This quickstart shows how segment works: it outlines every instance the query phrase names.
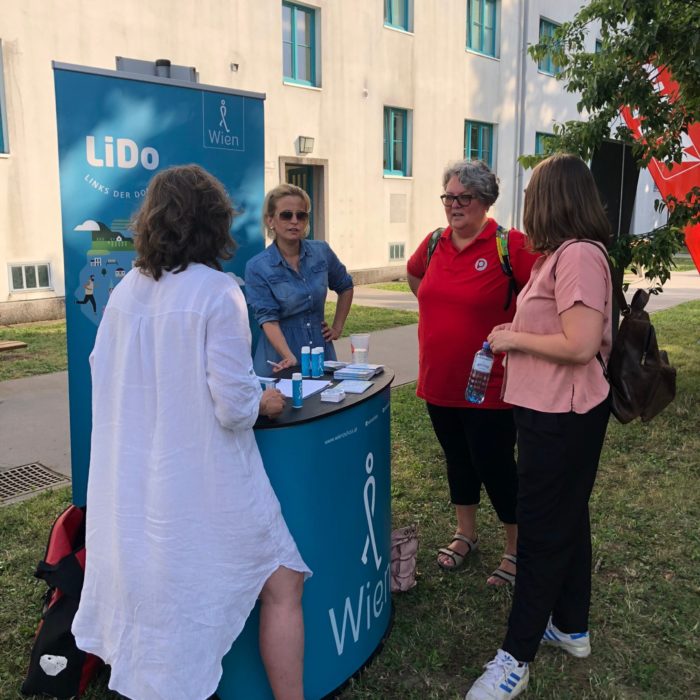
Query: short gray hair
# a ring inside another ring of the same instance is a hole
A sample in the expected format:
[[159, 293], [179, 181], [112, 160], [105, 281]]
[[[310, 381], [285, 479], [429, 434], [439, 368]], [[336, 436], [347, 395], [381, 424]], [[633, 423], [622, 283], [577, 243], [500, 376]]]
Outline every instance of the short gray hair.
[[461, 160], [447, 166], [443, 174], [443, 189], [451, 178], [456, 176], [462, 185], [473, 192], [474, 196], [490, 207], [495, 203], [499, 195], [499, 180], [484, 161], [470, 160]]

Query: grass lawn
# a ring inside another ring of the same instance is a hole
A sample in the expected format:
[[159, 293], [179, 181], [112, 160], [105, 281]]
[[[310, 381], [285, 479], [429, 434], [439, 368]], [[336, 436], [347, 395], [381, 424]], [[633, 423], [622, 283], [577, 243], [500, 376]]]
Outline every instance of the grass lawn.
[[[688, 271], [698, 271], [693, 261], [689, 256], [684, 255], [682, 256], [674, 256], [673, 260], [673, 264], [671, 268], [671, 274], [675, 271], [685, 272]], [[629, 267], [625, 271], [626, 274], [634, 274]], [[638, 272], [643, 272], [640, 268]]]
[[0, 340], [15, 340], [27, 342], [28, 348], [0, 353], [0, 381], [66, 370], [66, 328], [65, 321], [52, 321], [29, 324], [22, 324], [10, 326], [0, 326]]
[[[678, 395], [669, 408], [649, 424], [618, 425], [612, 418], [591, 505], [594, 568], [591, 619], [592, 657], [579, 660], [551, 648], [543, 649], [531, 667], [530, 688], [523, 697], [552, 700], [658, 700], [699, 697], [697, 671], [700, 654], [700, 501], [698, 497], [700, 440], [697, 420], [700, 391], [700, 300], [653, 314], [659, 341], [678, 370]], [[342, 700], [460, 700], [502, 640], [512, 596], [507, 589], [488, 589], [484, 582], [501, 557], [503, 540], [493, 511], [485, 497], [480, 514], [480, 550], [462, 571], [449, 575], [435, 565], [435, 550], [448, 542], [454, 528], [442, 457], [423, 405], [410, 384], [392, 391], [392, 487], [394, 527], [418, 522], [421, 539], [417, 588], [394, 598], [396, 612], [393, 630], [382, 652], [364, 674], [342, 693]], [[0, 600], [0, 699], [21, 698], [18, 689], [25, 669], [45, 586], [30, 576], [43, 552], [50, 524], [70, 498], [65, 489], [0, 509], [0, 574], [3, 584]], [[88, 700], [114, 700], [117, 696], [106, 690], [104, 675], [84, 697]]]
[[674, 260], [674, 270], [681, 271], [698, 271], [692, 259], [690, 258], [685, 258], [676, 257]]
[[[28, 343], [28, 348], [0, 353], [0, 381], [65, 370], [67, 366], [66, 349], [66, 328], [65, 321], [6, 326], [0, 326], [0, 340], [20, 340]], [[352, 307], [344, 329], [343, 336], [358, 332], [368, 332], [417, 323], [418, 317], [417, 312], [366, 307], [357, 305]], [[331, 324], [335, 313], [335, 303], [326, 303], [325, 316]]]
[[411, 291], [406, 281], [395, 281], [393, 282], [388, 282], [378, 283], [367, 285], [370, 287], [384, 290], [388, 291], [405, 292], [410, 293]]
[[[418, 323], [418, 312], [354, 305], [349, 314], [341, 337], [346, 337], [353, 333], [372, 332], [400, 326]], [[327, 302], [325, 309], [325, 317], [328, 323], [331, 324], [335, 313], [335, 302]]]

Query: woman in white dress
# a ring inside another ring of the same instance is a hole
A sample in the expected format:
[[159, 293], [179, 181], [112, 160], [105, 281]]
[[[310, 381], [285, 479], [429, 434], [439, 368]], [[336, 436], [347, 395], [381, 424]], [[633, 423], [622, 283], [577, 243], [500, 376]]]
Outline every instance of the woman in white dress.
[[301, 600], [304, 578], [310, 574], [287, 528], [261, 461], [252, 428], [259, 414], [274, 418], [283, 410], [284, 398], [275, 390], [262, 391], [251, 366], [251, 340], [245, 301], [236, 281], [222, 272], [218, 259], [230, 258], [235, 245], [229, 234], [234, 211], [222, 184], [197, 165], [166, 169], [154, 177], [135, 223], [136, 265], [114, 289], [101, 322], [91, 358], [93, 426], [87, 500], [87, 563], [81, 603], [72, 627], [79, 648], [99, 656], [112, 667], [109, 687], [132, 700], [202, 700], [214, 694], [222, 673], [221, 662], [260, 597], [260, 651], [276, 700], [302, 700], [303, 632]]

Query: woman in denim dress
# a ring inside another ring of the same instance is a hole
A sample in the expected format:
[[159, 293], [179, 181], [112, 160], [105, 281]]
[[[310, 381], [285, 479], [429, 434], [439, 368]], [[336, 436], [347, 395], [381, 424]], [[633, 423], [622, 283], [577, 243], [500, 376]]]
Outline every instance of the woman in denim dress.
[[[332, 341], [340, 337], [351, 306], [353, 295], [353, 281], [346, 269], [326, 242], [307, 240], [311, 202], [307, 193], [299, 187], [289, 184], [282, 184], [267, 193], [263, 208], [263, 223], [273, 243], [246, 263], [245, 286], [248, 301], [262, 330], [254, 355], [254, 368], [257, 375], [264, 376], [298, 364], [301, 346], [323, 346], [325, 360], [335, 360], [336, 356]], [[328, 288], [336, 292], [338, 296], [335, 315], [332, 324], [328, 325], [323, 315]]]

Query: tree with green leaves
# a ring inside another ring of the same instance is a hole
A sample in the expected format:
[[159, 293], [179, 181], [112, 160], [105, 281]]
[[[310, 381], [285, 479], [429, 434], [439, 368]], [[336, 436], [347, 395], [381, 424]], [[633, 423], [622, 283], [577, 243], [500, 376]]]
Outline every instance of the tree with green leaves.
[[[583, 119], [554, 124], [554, 136], [545, 139], [545, 155], [521, 157], [521, 164], [530, 168], [548, 154], [557, 151], [576, 153], [588, 161], [605, 140], [614, 139], [629, 145], [639, 167], [645, 167], [653, 157], [668, 167], [681, 162], [683, 133], [689, 124], [700, 120], [700, 0], [590, 0], [571, 20], [559, 26], [551, 37], [543, 38], [528, 50], [535, 61], [550, 55], [558, 71], [557, 78], [565, 83], [566, 91], [580, 95], [577, 107]], [[700, 222], [700, 186], [696, 186], [683, 200], [670, 197], [655, 201], [656, 210], [668, 210], [668, 221], [664, 226], [638, 236], [622, 232], [610, 251], [618, 268], [642, 269], [649, 280], [664, 283], [670, 275], [673, 255], [683, 246], [683, 230], [687, 224]], [[667, 68], [679, 87], [677, 98], [671, 102], [654, 88], [655, 70]], [[643, 121], [645, 141], [637, 141], [620, 116], [622, 106], [633, 108]], [[590, 50], [590, 34], [598, 31], [601, 41], [595, 52]]]

